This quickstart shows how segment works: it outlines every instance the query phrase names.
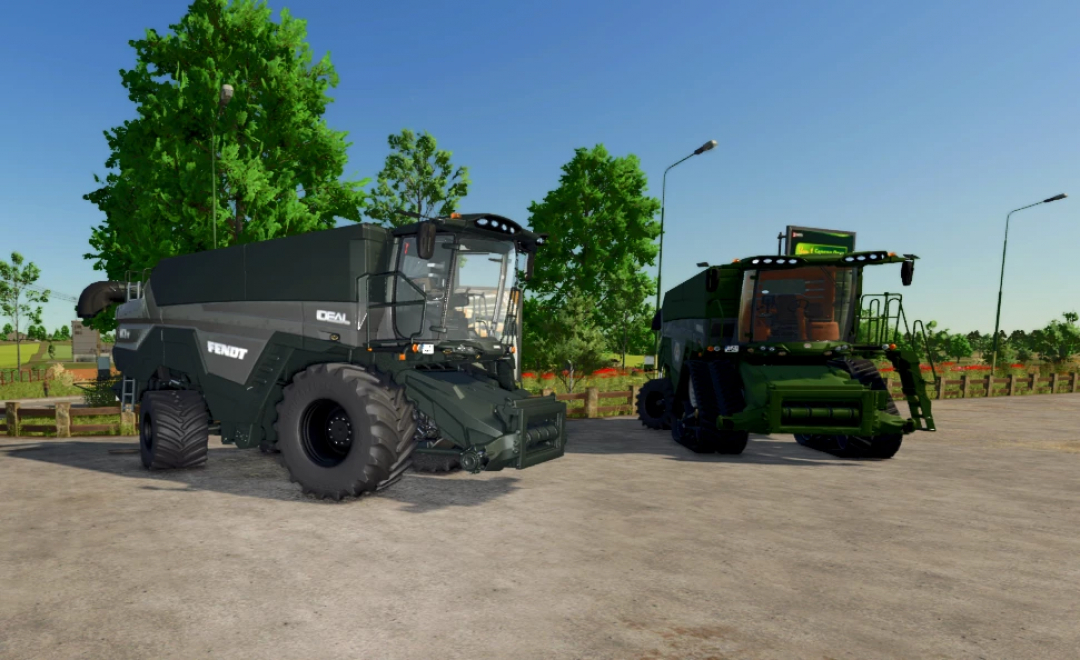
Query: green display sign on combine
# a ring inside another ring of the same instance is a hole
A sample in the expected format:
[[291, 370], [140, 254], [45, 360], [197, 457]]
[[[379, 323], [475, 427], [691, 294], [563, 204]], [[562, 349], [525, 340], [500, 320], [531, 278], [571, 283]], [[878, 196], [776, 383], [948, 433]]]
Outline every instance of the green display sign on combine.
[[844, 254], [855, 251], [855, 232], [788, 226], [787, 231], [787, 254], [796, 256], [800, 255], [823, 254]]

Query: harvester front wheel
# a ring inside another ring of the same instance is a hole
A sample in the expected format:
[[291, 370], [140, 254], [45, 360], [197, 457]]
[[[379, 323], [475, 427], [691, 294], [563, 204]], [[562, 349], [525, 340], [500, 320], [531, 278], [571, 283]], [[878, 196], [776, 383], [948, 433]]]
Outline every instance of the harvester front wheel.
[[393, 384], [389, 378], [350, 364], [319, 364], [298, 373], [283, 391], [283, 400], [277, 405], [277, 447], [293, 481], [299, 483], [304, 492], [319, 498], [340, 499], [382, 489], [398, 481], [409, 466], [415, 444], [415, 422], [412, 403], [405, 397], [404, 388]]
[[636, 404], [639, 419], [644, 426], [657, 430], [670, 429], [672, 420], [670, 413], [674, 398], [674, 389], [669, 379], [665, 377], [651, 380], [644, 384], [638, 392]]
[[148, 469], [183, 469], [204, 466], [207, 460], [209, 428], [209, 416], [204, 398], [199, 392], [190, 390], [159, 390], [144, 393], [140, 407], [140, 455], [143, 466]]

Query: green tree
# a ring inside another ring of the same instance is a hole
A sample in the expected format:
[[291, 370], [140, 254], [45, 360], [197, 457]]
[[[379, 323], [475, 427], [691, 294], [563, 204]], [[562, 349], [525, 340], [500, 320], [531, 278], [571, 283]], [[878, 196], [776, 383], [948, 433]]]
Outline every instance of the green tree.
[[948, 335], [947, 340], [947, 350], [949, 355], [955, 362], [959, 363], [961, 359], [971, 357], [974, 351], [970, 341], [966, 335], [957, 333]]
[[58, 328], [56, 332], [56, 336], [58, 339], [63, 341], [71, 339], [71, 335], [70, 326], [65, 325]]
[[2, 330], [3, 339], [6, 339], [8, 335], [14, 332], [14, 329], [11, 323], [5, 323]]
[[604, 330], [609, 351], [620, 354], [622, 367], [625, 368], [626, 355], [638, 355], [651, 354], [655, 347], [655, 334], [651, 328], [652, 319], [655, 313], [655, 307], [651, 304], [646, 304], [636, 310], [624, 309], [624, 315], [617, 323], [608, 325]]
[[11, 321], [16, 343], [16, 369], [21, 365], [21, 343], [20, 332], [21, 328], [41, 323], [42, 308], [39, 304], [48, 303], [49, 290], [41, 291], [29, 288], [40, 276], [40, 269], [32, 262], [26, 263], [24, 257], [20, 253], [12, 252], [10, 263], [0, 260], [0, 312]]
[[397, 213], [404, 209], [425, 216], [446, 216], [455, 211], [459, 201], [466, 196], [470, 182], [467, 167], [453, 167], [450, 160], [453, 152], [437, 149], [436, 139], [425, 131], [418, 137], [410, 129], [403, 129], [400, 133], [387, 136], [391, 152], [386, 158], [384, 167], [377, 177], [377, 185], [365, 212], [367, 216], [388, 226], [401, 226], [413, 223], [416, 219]]
[[29, 326], [26, 333], [28, 339], [39, 341], [43, 341], [47, 340], [47, 332], [43, 325], [37, 324]]
[[529, 224], [534, 231], [548, 233], [549, 237], [535, 258], [533, 277], [526, 285], [530, 295], [549, 301], [557, 307], [573, 293], [594, 302], [593, 318], [596, 326], [616, 337], [631, 319], [641, 313], [647, 300], [655, 291], [655, 280], [642, 270], [654, 262], [658, 250], [655, 240], [659, 235], [659, 224], [654, 218], [660, 206], [660, 201], [646, 195], [647, 181], [636, 156], [614, 157], [600, 144], [591, 149], [577, 148], [573, 158], [563, 168], [558, 187], [547, 194], [541, 203], [531, 203]]
[[1080, 354], [1080, 327], [1076, 324], [1080, 316], [1075, 312], [1067, 312], [1062, 315], [1065, 321], [1053, 320], [1044, 328], [1032, 333], [1031, 346], [1041, 359], [1059, 367], [1071, 361], [1075, 355]]
[[55, 359], [55, 354], [56, 350], [54, 344], [50, 342], [48, 345], [48, 347], [47, 351], [50, 358], [51, 359]]
[[607, 365], [604, 358], [605, 337], [593, 317], [594, 302], [584, 295], [574, 294], [565, 298], [557, 305], [533, 298], [524, 300], [523, 363], [541, 371], [553, 370], [568, 392], [573, 392], [580, 380], [598, 369]]
[[[138, 57], [134, 70], [121, 71], [122, 83], [136, 107], [137, 116], [104, 133], [111, 153], [104, 164], [110, 171], [98, 189], [84, 196], [104, 213], [104, 222], [91, 231], [89, 259], [112, 280], [126, 279], [126, 273], [154, 267], [161, 258], [213, 248], [215, 231], [218, 246], [256, 241], [334, 227], [337, 217], [358, 221], [367, 195], [360, 188], [369, 182], [342, 179], [348, 144], [345, 133], [329, 129], [323, 116], [331, 98], [325, 93], [339, 81], [328, 55], [313, 65], [304, 22], [281, 10], [281, 23], [273, 23], [269, 6], [254, 0], [195, 0], [168, 35], [147, 30], [143, 39], [129, 42]], [[116, 328], [112, 306], [87, 325], [104, 331]], [[218, 107], [222, 84], [231, 84], [235, 93], [227, 107]], [[211, 173], [216, 170], [216, 198]], [[216, 208], [217, 228], [211, 221]]]

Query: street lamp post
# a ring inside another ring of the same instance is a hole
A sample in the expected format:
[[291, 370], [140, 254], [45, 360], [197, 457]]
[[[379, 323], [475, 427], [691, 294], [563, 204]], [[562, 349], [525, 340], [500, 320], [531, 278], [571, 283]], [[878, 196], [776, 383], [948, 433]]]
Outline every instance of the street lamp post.
[[[217, 226], [216, 217], [217, 204], [216, 185], [217, 181], [216, 176], [216, 136], [214, 130], [214, 124], [216, 121], [211, 124], [212, 150], [212, 212], [213, 246], [215, 250], [217, 246], [216, 237], [216, 230]], [[217, 112], [217, 118], [231, 100], [234, 91], [232, 85], [224, 84], [220, 87], [219, 106]]]
[[995, 372], [999, 345], [999, 327], [1004, 273], [1009, 221], [1013, 213], [1039, 205], [1067, 198], [1067, 194], [1060, 194], [1035, 203], [1010, 211], [1007, 216], [1003, 246], [1003, 252], [995, 323], [993, 349], [992, 357], [991, 374]]
[[[717, 140], [710, 140], [692, 153], [669, 166], [665, 169], [662, 180], [662, 195], [661, 218], [658, 272], [657, 285], [656, 308], [658, 313], [661, 308], [662, 261], [664, 230], [664, 214], [666, 198], [666, 178], [668, 171], [691, 157], [701, 154], [714, 148], [717, 144]], [[656, 346], [656, 350], [654, 356], [654, 368], [658, 368], [658, 359], [661, 331], [657, 331]]]

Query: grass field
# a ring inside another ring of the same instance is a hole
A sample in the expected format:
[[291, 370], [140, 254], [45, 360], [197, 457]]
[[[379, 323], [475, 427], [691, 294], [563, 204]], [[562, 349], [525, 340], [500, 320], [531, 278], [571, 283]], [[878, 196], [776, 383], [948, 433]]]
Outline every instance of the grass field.
[[[14, 342], [2, 342], [0, 345], [0, 368], [5, 368], [14, 369], [16, 366], [16, 351], [17, 347]], [[36, 341], [30, 341], [21, 343], [21, 366], [25, 366], [38, 349], [40, 343]]]

